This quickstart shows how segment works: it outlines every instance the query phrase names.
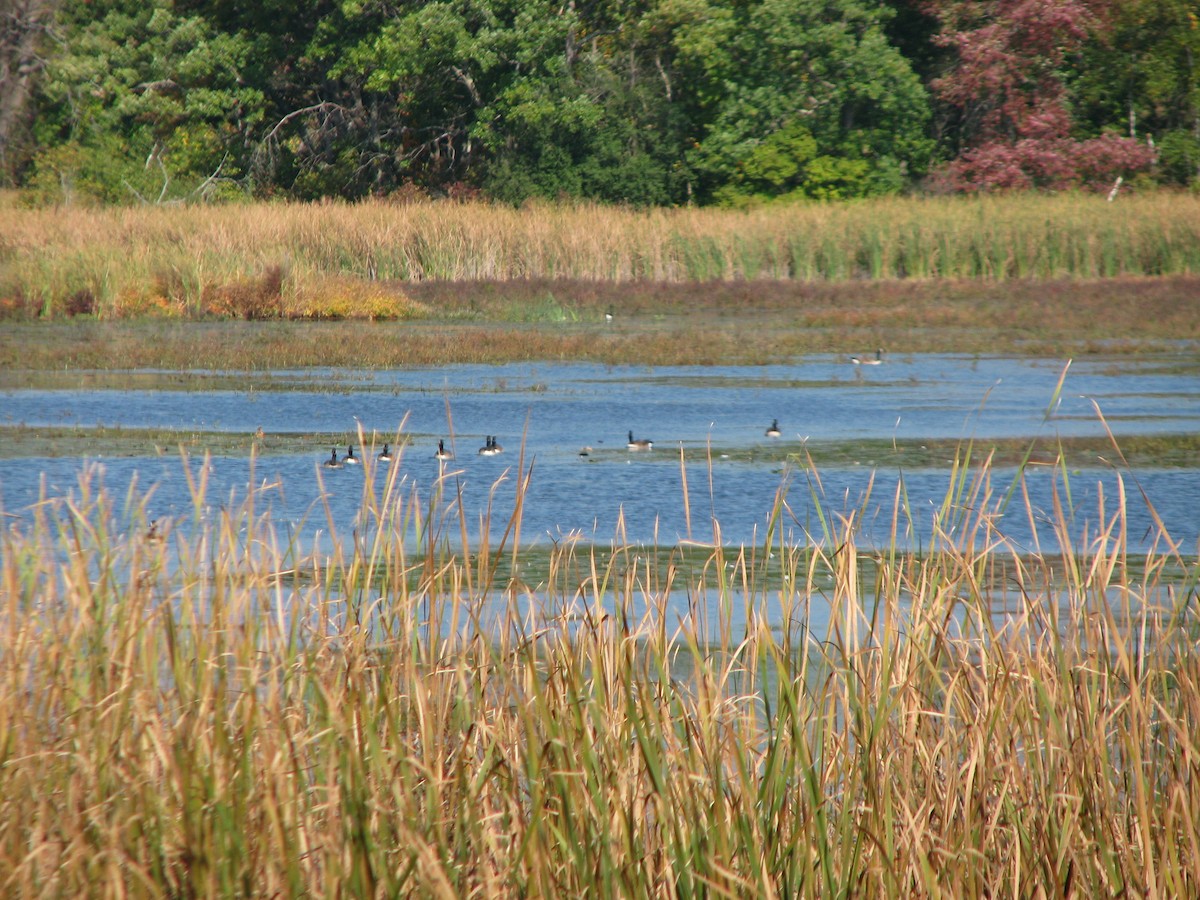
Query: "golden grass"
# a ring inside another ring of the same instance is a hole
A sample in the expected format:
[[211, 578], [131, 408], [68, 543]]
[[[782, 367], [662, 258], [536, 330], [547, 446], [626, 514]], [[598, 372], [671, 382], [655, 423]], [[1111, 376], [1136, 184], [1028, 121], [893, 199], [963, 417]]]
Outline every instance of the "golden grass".
[[[779, 363], [804, 354], [852, 355], [883, 346], [890, 352], [935, 352], [1069, 356], [1184, 352], [1187, 336], [1200, 334], [1200, 276], [1177, 276], [1083, 282], [1033, 282], [901, 281], [858, 283], [740, 282], [667, 285], [570, 282], [423, 283], [403, 286], [403, 301], [388, 283], [349, 280], [346, 289], [359, 305], [346, 321], [183, 320], [180, 316], [121, 320], [84, 316], [48, 321], [8, 321], [1, 326], [0, 369], [15, 373], [142, 368], [247, 372], [313, 366], [376, 367], [553, 360], [595, 361], [610, 364], [678, 365]], [[334, 307], [330, 298], [273, 296], [256, 291], [249, 296], [286, 307], [286, 315], [314, 319]], [[416, 317], [392, 321], [367, 321], [378, 302]], [[604, 320], [608, 309], [616, 313], [612, 324]]]
[[[485, 538], [465, 548], [466, 522], [454, 516], [452, 474], [427, 498], [408, 492], [367, 458], [359, 529], [329, 550], [288, 543], [254, 495], [207, 516], [202, 473], [194, 488], [197, 516], [149, 530], [137, 496], [118, 502], [87, 475], [69, 498], [48, 498], [4, 530], [0, 570], [0, 886], [7, 895], [484, 896], [1194, 896], [1200, 883], [1199, 670], [1195, 608], [1198, 567], [1161, 540], [1141, 555], [1127, 545], [1124, 492], [1101, 501], [1096, 531], [1079, 542], [1063, 509], [1028, 514], [1051, 552], [1014, 553], [987, 466], [956, 467], [927, 552], [861, 546], [856, 514], [817, 510], [824, 532], [802, 546], [781, 539], [786, 496], [766, 516], [764, 544], [687, 556], [673, 548], [593, 547], [567, 539], [533, 560], [515, 519], [498, 545]], [[695, 598], [696, 614], [678, 620], [665, 613], [673, 591]], [[829, 628], [810, 630], [810, 612], [830, 608]], [[896, 538], [911, 514], [897, 496]], [[518, 512], [528, 473], [518, 465]]]
[[[211, 307], [207, 299], [279, 272], [283, 296], [320, 296], [349, 279], [368, 281], [500, 281], [534, 279], [617, 282], [834, 281], [869, 279], [1081, 279], [1200, 273], [1200, 196], [1156, 193], [1123, 197], [1113, 204], [1086, 195], [874, 200], [868, 203], [771, 207], [748, 211], [678, 209], [632, 210], [598, 206], [533, 204], [520, 209], [476, 203], [261, 204], [223, 207], [28, 209], [0, 206], [0, 308], [11, 314], [60, 314], [74, 303], [107, 318], [159, 306], [178, 315], [239, 314], [236, 308]], [[386, 315], [411, 315], [402, 301]]]

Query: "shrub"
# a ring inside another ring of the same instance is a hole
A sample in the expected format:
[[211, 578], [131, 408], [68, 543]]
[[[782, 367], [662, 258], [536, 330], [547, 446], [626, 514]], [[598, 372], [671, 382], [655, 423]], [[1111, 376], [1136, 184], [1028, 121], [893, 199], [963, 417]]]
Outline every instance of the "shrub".
[[373, 320], [418, 317], [425, 311], [397, 286], [337, 276], [321, 279], [297, 289], [295, 296], [285, 305], [284, 316], [295, 319], [366, 319]]

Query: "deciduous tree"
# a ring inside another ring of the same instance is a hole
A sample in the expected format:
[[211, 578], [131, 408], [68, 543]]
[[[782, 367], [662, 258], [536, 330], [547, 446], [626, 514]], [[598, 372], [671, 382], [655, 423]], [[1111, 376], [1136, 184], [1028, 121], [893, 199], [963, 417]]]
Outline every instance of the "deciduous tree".
[[1110, 187], [1116, 178], [1147, 169], [1153, 160], [1153, 151], [1134, 140], [1110, 134], [1081, 141], [1075, 136], [1064, 69], [1103, 22], [1101, 0], [930, 0], [925, 6], [943, 25], [936, 42], [954, 50], [958, 64], [932, 84], [939, 97], [959, 110], [959, 154], [942, 172], [948, 186], [961, 190], [1089, 187]]
[[158, 202], [213, 189], [224, 179], [236, 177], [244, 141], [261, 114], [261, 94], [240, 81], [240, 71], [248, 56], [248, 45], [237, 36], [216, 32], [201, 17], [180, 17], [165, 7], [117, 0], [96, 11], [81, 2], [64, 8], [62, 48], [49, 60], [39, 94], [35, 135], [41, 148], [34, 158], [30, 186], [48, 199]]
[[28, 152], [29, 102], [38, 76], [45, 67], [51, 48], [48, 42], [59, 0], [0, 0], [0, 183], [10, 183]]

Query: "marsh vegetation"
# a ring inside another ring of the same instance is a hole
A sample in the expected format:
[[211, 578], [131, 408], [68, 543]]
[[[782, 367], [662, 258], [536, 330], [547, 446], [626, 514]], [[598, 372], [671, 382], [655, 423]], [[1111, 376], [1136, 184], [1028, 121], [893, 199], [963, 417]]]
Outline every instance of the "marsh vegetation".
[[[0, 283], [0, 308], [8, 317], [91, 315], [107, 320], [136, 316], [272, 318], [422, 318], [443, 315], [447, 294], [460, 298], [448, 311], [466, 316], [490, 305], [488, 284], [517, 281], [679, 285], [747, 282], [779, 297], [772, 281], [803, 284], [928, 279], [984, 281], [1089, 279], [1196, 275], [1200, 269], [1200, 201], [1193, 195], [1164, 193], [1123, 197], [1116, 203], [1078, 195], [879, 200], [861, 204], [807, 204], [739, 211], [707, 209], [637, 210], [585, 205], [532, 205], [520, 209], [481, 203], [254, 204], [217, 207], [24, 209], [0, 204], [0, 259], [6, 261]], [[590, 308], [549, 295], [543, 304], [510, 305], [504, 314], [567, 321]], [[483, 289], [440, 291], [435, 302], [410, 286], [426, 282], [486, 285]], [[785, 302], [803, 312], [805, 294], [784, 294]]]
[[[0, 443], [6, 497], [31, 484], [29, 501], [4, 509], [0, 538], [0, 886], [15, 895], [797, 896], [1195, 895], [1200, 878], [1195, 732], [1200, 706], [1195, 532], [1172, 527], [1195, 487], [1194, 337], [1200, 330], [1200, 212], [1193, 197], [1156, 195], [1105, 202], [1081, 197], [924, 200], [736, 212], [428, 203], [53, 211], [0, 208], [0, 387], [9, 397]], [[986, 354], [1093, 355], [1088, 377], [1151, 374], [1137, 389], [1088, 386], [1114, 414], [1117, 437], [1063, 396], [1062, 361], [995, 375]], [[579, 424], [622, 437], [635, 409], [660, 445], [633, 465], [622, 441], [577, 458]], [[540, 478], [597, 523], [616, 505], [610, 531], [540, 528]], [[951, 362], [897, 358], [853, 382], [846, 355], [895, 345], [951, 353]], [[669, 472], [681, 538], [649, 511], [650, 539], [621, 498], [661, 494]], [[501, 371], [499, 362], [567, 360], [601, 363], [585, 374]], [[313, 460], [351, 441], [364, 450], [360, 471], [322, 471]], [[971, 376], [990, 380], [1006, 417], [985, 426]], [[468, 376], [394, 376], [402, 367], [480, 363]], [[500, 429], [510, 452], [486, 470], [473, 447]], [[1039, 390], [1034, 429], [1002, 393]], [[709, 363], [784, 364], [785, 370], [666, 371]], [[455, 461], [432, 460], [432, 445], [455, 434], [469, 448]], [[730, 396], [729, 409], [677, 400], [688, 389]], [[545, 400], [551, 425], [539, 434], [527, 410]], [[785, 434], [767, 442], [761, 429], [778, 414]], [[299, 524], [280, 499], [286, 493], [305, 509]], [[394, 461], [377, 463], [380, 440], [392, 440]], [[154, 395], [154, 417], [126, 412]]]
[[[958, 895], [1193, 894], [1199, 874], [1194, 723], [1200, 715], [1200, 660], [1196, 653], [1197, 566], [1162, 535], [1145, 554], [1129, 551], [1125, 521], [1134, 492], [1104, 497], [1096, 531], [1082, 544], [1063, 514], [1022, 511], [1064, 549], [1050, 554], [1011, 546], [982, 466], [959, 469], [939, 513], [936, 539], [921, 552], [861, 543], [857, 515], [822, 514], [823, 528], [801, 546], [783, 538], [780, 507], [762, 510], [764, 529], [757, 545], [650, 548], [562, 541], [524, 569], [520, 514], [464, 547], [450, 479], [423, 497], [368, 461], [362, 484], [362, 527], [325, 554], [294, 544], [250, 494], [208, 516], [204, 477], [194, 483], [195, 517], [153, 527], [139, 495], [111, 496], [95, 478], [5, 524], [0, 567], [0, 722], [0, 867], [8, 893], [76, 896], [102, 883], [135, 894], [573, 895], [905, 896], [950, 891]], [[667, 614], [668, 596], [693, 596], [692, 614]], [[911, 514], [897, 495], [894, 529]]]

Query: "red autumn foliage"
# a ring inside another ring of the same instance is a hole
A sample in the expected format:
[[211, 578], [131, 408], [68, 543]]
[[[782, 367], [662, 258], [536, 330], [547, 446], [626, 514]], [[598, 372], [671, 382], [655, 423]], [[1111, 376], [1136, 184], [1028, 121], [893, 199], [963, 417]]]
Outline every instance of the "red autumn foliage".
[[936, 94], [961, 112], [967, 148], [940, 173], [941, 186], [958, 192], [1032, 188], [1055, 190], [1070, 188], [1109, 189], [1117, 178], [1147, 169], [1153, 163], [1153, 151], [1134, 139], [1108, 135], [1081, 141], [1072, 138], [1067, 89], [1060, 74], [1065, 58], [1078, 50], [1094, 31], [1104, 28], [1107, 0], [926, 0], [923, 7], [942, 24], [936, 42], [957, 51], [958, 65], [932, 84]]
[[1110, 191], [1117, 178], [1148, 169], [1154, 158], [1152, 149], [1135, 140], [1111, 135], [1081, 141], [1064, 138], [1023, 139], [1014, 142], [994, 141], [982, 144], [967, 151], [946, 166], [935, 181], [936, 187], [963, 192], [1034, 189], [1057, 190], [1080, 188], [1096, 191]]

